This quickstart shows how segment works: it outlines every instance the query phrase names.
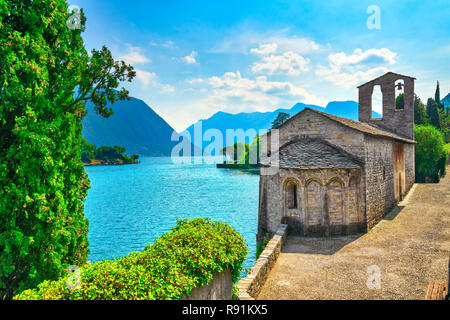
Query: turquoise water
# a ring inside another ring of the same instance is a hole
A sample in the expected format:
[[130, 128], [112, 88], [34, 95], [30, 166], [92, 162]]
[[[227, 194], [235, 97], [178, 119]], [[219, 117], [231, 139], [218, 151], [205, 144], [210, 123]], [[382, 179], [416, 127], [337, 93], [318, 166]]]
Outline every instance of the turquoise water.
[[89, 221], [89, 225], [90, 261], [94, 262], [99, 260], [116, 258], [127, 255], [132, 251], [139, 251], [174, 226], [177, 218], [208, 217], [212, 219], [229, 223], [244, 236], [248, 244], [250, 252], [244, 265], [245, 269], [253, 266], [255, 260], [258, 200], [258, 175], [236, 170], [216, 169], [215, 164], [173, 164], [170, 158], [141, 158], [141, 163], [136, 165], [108, 166], [99, 166], [85, 167], [91, 183], [85, 205], [85, 214]]

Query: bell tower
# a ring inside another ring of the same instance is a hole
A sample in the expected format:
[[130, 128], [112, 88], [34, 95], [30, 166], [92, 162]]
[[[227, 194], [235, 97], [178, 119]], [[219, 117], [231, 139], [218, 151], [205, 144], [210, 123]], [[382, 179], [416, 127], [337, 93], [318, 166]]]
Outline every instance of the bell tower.
[[[359, 91], [359, 121], [371, 124], [395, 133], [410, 139], [414, 139], [414, 82], [415, 78], [398, 74], [389, 72], [384, 75], [370, 81], [358, 87]], [[373, 101], [372, 97], [375, 86], [380, 86], [382, 95], [382, 118], [373, 118]], [[396, 97], [396, 89], [403, 91], [400, 95]]]

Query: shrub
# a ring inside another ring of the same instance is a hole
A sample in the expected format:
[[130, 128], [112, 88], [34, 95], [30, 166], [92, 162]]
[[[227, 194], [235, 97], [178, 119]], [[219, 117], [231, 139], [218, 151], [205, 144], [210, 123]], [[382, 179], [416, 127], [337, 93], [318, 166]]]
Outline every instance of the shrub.
[[444, 138], [442, 133], [432, 126], [415, 125], [415, 139], [417, 143], [415, 149], [415, 158], [416, 180], [423, 183], [428, 176], [430, 178], [437, 183], [439, 179], [439, 175], [445, 173], [445, 165], [447, 161], [448, 154], [445, 149], [444, 144]]
[[197, 218], [192, 220], [179, 220], [173, 229], [148, 246], [141, 252], [133, 252], [128, 256], [112, 260], [105, 260], [90, 264], [86, 264], [80, 268], [81, 274], [80, 288], [71, 290], [66, 284], [71, 274], [55, 281], [46, 281], [42, 283], [35, 289], [25, 291], [13, 298], [19, 300], [37, 299], [60, 300], [71, 300], [80, 299], [87, 300], [158, 299], [179, 299], [190, 293], [193, 288], [205, 285], [211, 281], [214, 272], [220, 272], [230, 267], [233, 283], [238, 280], [242, 269], [242, 265], [248, 253], [245, 241], [241, 235], [226, 223]]

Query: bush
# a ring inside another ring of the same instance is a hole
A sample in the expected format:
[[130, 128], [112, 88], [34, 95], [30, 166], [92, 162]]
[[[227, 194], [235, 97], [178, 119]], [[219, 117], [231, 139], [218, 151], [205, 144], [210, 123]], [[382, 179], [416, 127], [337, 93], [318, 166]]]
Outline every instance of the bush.
[[197, 218], [192, 220], [179, 220], [173, 229], [148, 246], [141, 252], [133, 252], [128, 256], [112, 260], [106, 260], [81, 266], [81, 288], [70, 290], [67, 283], [71, 274], [55, 281], [46, 281], [42, 283], [35, 289], [25, 291], [13, 298], [17, 300], [73, 300], [77, 299], [90, 300], [155, 299], [172, 300], [179, 299], [190, 293], [193, 288], [205, 285], [212, 279], [214, 270], [218, 272], [230, 268], [232, 275], [233, 283], [238, 280], [242, 269], [242, 265], [248, 253], [245, 241], [241, 235], [226, 223]]
[[415, 139], [417, 143], [415, 149], [415, 159], [416, 181], [421, 182], [425, 182], [426, 178], [431, 178], [434, 182], [439, 182], [439, 176], [445, 174], [445, 167], [448, 157], [448, 153], [445, 149], [444, 139], [443, 135], [439, 130], [432, 126], [415, 125]]

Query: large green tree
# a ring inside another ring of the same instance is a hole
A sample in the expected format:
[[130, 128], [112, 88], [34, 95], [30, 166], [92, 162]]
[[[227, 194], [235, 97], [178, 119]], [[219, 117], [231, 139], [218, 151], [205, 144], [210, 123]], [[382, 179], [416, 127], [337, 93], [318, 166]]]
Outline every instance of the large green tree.
[[81, 161], [81, 121], [85, 114], [85, 104], [88, 100], [94, 103], [96, 112], [104, 116], [112, 115], [112, 110], [106, 107], [108, 100], [112, 102], [129, 98], [126, 89], [115, 91], [121, 81], [131, 80], [136, 75], [132, 67], [113, 59], [109, 50], [105, 47], [90, 54], [85, 50], [81, 34], [84, 30], [86, 20], [81, 10], [75, 29], [68, 21], [71, 14], [65, 0], [0, 0], [0, 298], [7, 299], [20, 291], [34, 286], [46, 279], [55, 279], [63, 273], [68, 265], [83, 265], [88, 255], [88, 222], [83, 213], [83, 202], [90, 184]]

